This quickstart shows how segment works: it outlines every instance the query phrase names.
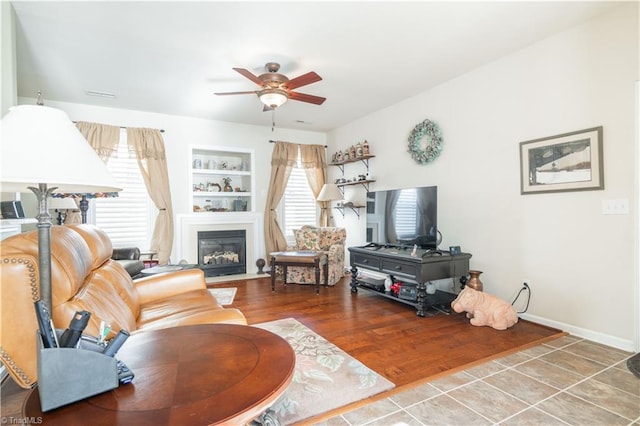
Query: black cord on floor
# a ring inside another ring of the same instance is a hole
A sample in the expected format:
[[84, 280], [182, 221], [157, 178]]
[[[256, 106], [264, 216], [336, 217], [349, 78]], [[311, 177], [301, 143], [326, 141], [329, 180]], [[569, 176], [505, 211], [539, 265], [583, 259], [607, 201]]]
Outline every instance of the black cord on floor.
[[531, 296], [531, 290], [527, 283], [524, 283], [522, 288], [520, 289], [512, 303], [514, 306], [516, 302], [524, 290], [527, 290], [527, 296], [526, 303], [524, 311], [518, 312], [516, 313], [521, 314], [526, 312], [528, 308]]

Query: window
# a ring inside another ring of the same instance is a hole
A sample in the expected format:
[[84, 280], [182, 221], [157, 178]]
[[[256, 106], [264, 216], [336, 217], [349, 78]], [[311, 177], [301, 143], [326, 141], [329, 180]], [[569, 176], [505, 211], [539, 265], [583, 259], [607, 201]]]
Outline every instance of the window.
[[304, 169], [298, 166], [293, 168], [283, 197], [280, 204], [281, 212], [280, 217], [284, 219], [280, 223], [283, 231], [288, 242], [293, 243], [294, 239], [293, 230], [298, 229], [304, 225], [316, 225], [318, 209], [313, 193], [310, 189]]
[[111, 240], [114, 247], [137, 247], [143, 251], [149, 248], [154, 223], [157, 210], [150, 199], [134, 153], [128, 153], [126, 131], [122, 130], [120, 134], [120, 141], [117, 153], [111, 156], [107, 163], [107, 167], [123, 191], [115, 198], [94, 199], [89, 211], [93, 217], [93, 223], [107, 233]]

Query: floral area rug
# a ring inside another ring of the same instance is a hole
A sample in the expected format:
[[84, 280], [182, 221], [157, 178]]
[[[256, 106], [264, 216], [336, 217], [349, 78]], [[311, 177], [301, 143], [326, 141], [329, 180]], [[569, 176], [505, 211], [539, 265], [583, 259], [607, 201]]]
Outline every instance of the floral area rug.
[[214, 289], [209, 289], [209, 293], [210, 291], [218, 301], [219, 304], [225, 306], [232, 304], [237, 290], [237, 288], [212, 288]]
[[292, 382], [284, 393], [271, 408], [275, 411], [283, 425], [290, 425], [297, 422], [394, 388], [394, 384], [343, 351], [293, 318], [279, 320], [253, 325], [266, 330], [282, 337], [290, 343], [296, 353], [296, 365]]

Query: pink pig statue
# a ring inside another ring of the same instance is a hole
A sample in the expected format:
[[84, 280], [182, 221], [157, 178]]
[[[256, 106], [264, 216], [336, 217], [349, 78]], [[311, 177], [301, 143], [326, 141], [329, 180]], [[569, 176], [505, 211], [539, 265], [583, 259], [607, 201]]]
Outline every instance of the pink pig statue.
[[452, 309], [457, 313], [466, 312], [471, 324], [475, 326], [489, 326], [497, 330], [504, 330], [514, 325], [518, 320], [517, 312], [513, 306], [505, 301], [493, 295], [479, 291], [469, 287], [465, 287], [451, 304]]

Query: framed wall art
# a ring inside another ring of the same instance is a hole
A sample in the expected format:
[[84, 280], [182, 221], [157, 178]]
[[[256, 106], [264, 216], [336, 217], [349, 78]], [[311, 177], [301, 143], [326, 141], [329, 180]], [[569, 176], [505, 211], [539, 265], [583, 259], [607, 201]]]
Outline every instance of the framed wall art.
[[521, 194], [528, 194], [569, 191], [598, 190], [604, 190], [603, 149], [603, 126], [592, 128], [539, 139], [521, 142], [520, 149]]

